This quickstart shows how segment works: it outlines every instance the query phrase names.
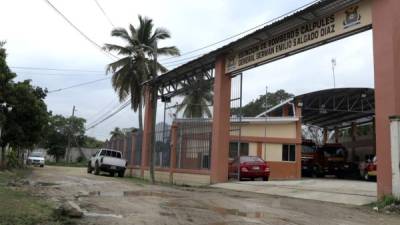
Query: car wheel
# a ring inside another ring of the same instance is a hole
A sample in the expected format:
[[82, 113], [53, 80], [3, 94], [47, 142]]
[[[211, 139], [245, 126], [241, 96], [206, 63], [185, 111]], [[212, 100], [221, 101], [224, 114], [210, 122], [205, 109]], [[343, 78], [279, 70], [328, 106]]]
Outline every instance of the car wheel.
[[41, 165], [39, 166], [43, 168], [44, 166], [45, 165]]
[[99, 175], [100, 171], [100, 169], [98, 165], [98, 162], [96, 162], [95, 165], [95, 175]]
[[265, 176], [267, 177], [263, 177], [263, 181], [268, 181], [269, 180], [269, 176]]
[[124, 177], [125, 171], [126, 170], [123, 170], [118, 172], [118, 177]]
[[114, 172], [110, 172], [110, 176], [113, 177], [114, 177], [115, 173]]
[[90, 163], [89, 161], [87, 168], [87, 173], [90, 173], [88, 174], [92, 173], [93, 170], [90, 164]]

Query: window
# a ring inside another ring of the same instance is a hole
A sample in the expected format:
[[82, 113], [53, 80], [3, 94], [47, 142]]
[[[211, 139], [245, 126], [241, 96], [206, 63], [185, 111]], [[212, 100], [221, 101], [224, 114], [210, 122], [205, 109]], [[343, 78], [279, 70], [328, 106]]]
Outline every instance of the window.
[[295, 161], [295, 145], [291, 144], [283, 144], [282, 147], [282, 161]]
[[116, 153], [116, 158], [122, 158], [121, 153], [119, 152]]
[[[238, 142], [230, 142], [229, 153], [229, 157], [232, 158], [237, 158], [238, 154]], [[241, 143], [240, 148], [240, 155], [243, 156], [248, 156], [249, 154], [249, 143]]]
[[104, 151], [101, 151], [100, 156], [105, 156], [107, 151], [106, 150], [102, 150]]

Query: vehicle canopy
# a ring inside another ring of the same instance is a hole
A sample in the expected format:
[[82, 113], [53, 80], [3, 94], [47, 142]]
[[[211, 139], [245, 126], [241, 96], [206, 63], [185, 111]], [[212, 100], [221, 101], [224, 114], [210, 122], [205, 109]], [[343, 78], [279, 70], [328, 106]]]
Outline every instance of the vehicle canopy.
[[101, 149], [100, 156], [104, 156], [118, 158], [122, 158], [122, 152], [118, 151], [119, 150], [105, 149]]

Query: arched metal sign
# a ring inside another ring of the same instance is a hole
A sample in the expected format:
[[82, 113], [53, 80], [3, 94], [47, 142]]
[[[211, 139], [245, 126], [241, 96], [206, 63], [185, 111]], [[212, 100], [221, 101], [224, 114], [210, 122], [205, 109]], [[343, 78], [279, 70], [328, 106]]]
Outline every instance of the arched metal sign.
[[226, 64], [225, 72], [230, 73], [268, 62], [281, 57], [315, 47], [328, 42], [370, 29], [372, 24], [371, 7], [371, 0], [365, 0], [343, 10], [314, 19], [309, 22], [287, 30], [259, 42], [240, 51], [235, 52], [229, 55], [226, 59]]

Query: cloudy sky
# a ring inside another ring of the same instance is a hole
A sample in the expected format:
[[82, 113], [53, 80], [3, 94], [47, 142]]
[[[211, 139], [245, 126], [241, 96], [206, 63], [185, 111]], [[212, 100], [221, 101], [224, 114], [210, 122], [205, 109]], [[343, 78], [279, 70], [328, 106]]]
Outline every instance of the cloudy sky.
[[[34, 85], [45, 87], [50, 91], [81, 83], [107, 78], [104, 71], [106, 65], [113, 61], [83, 37], [75, 30], [43, 0], [1, 0], [0, 27], [0, 40], [7, 40], [8, 63], [18, 75], [18, 80], [31, 79]], [[276, 0], [247, 2], [238, 0], [205, 0], [197, 1], [175, 0], [98, 0], [112, 23], [118, 27], [127, 27], [130, 23], [136, 24], [138, 14], [153, 18], [156, 25], [169, 29], [172, 35], [171, 39], [159, 44], [163, 46], [176, 45], [183, 53], [196, 49], [263, 23], [297, 8], [312, 1], [310, 0]], [[282, 88], [296, 95], [316, 90], [334, 87], [331, 68], [331, 59], [336, 57], [336, 87], [373, 87], [372, 32], [368, 31], [285, 59], [244, 72], [244, 104], [264, 93], [266, 85], [271, 92]], [[92, 123], [120, 105], [108, 79], [92, 84], [49, 94], [46, 100], [49, 110], [56, 114], [70, 115], [74, 104], [77, 109], [76, 115], [87, 119], [88, 124]], [[50, 0], [62, 13], [89, 37], [100, 45], [107, 43], [119, 43], [116, 39], [110, 37], [111, 25], [94, 0]], [[105, 140], [114, 126], [125, 127], [137, 126], [137, 115], [127, 107], [120, 113], [91, 130], [87, 134]], [[220, 46], [218, 45], [183, 57], [188, 57], [210, 51]], [[52, 68], [65, 70], [44, 70], [22, 69], [20, 67]], [[163, 109], [159, 105], [158, 122], [162, 119]], [[164, 60], [167, 66], [177, 66], [170, 60]]]

